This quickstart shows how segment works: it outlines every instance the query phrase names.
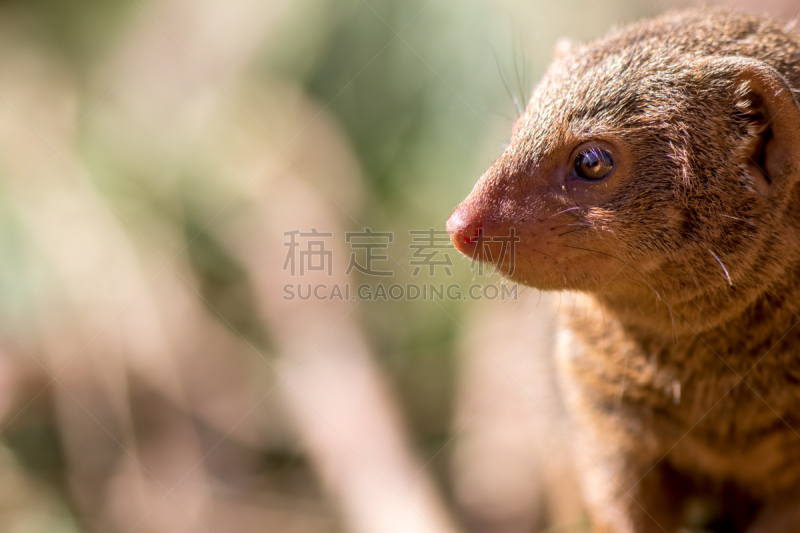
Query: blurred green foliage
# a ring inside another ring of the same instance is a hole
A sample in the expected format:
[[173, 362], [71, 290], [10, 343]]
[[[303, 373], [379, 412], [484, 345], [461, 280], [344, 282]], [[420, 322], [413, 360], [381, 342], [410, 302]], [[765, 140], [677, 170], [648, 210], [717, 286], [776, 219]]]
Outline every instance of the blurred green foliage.
[[90, 67], [94, 61], [103, 56], [110, 44], [124, 25], [130, 18], [132, 9], [139, 11], [134, 0], [0, 0], [0, 8], [4, 8], [5, 16], [13, 16], [29, 36], [40, 43], [49, 47], [52, 52], [81, 72]]
[[[523, 105], [531, 84], [542, 74], [550, 55], [551, 32], [569, 26], [579, 38], [600, 34], [611, 24], [594, 3], [541, 7], [542, 17], [529, 21], [514, 21], [493, 3], [474, 0], [294, 0], [287, 18], [265, 39], [264, 52], [252, 68], [255, 76], [285, 80], [297, 85], [335, 117], [358, 160], [368, 192], [359, 212], [341, 215], [350, 230], [393, 231], [396, 238], [388, 253], [399, 264], [388, 283], [411, 283], [409, 230], [443, 229], [449, 213], [502, 150], [517, 112], [512, 94]], [[174, 154], [160, 147], [148, 153], [125, 142], [125, 131], [113, 138], [109, 125], [90, 121], [79, 129], [77, 142], [94, 184], [120, 213], [138, 213], [182, 240], [210, 312], [265, 353], [272, 350], [267, 325], [257, 313], [248, 272], [213, 234], [202, 230], [227, 204], [221, 177], [208, 173], [202, 152]], [[450, 437], [459, 340], [465, 336], [459, 325], [469, 308], [462, 301], [366, 301], [359, 310], [366, 337], [402, 399], [415, 439], [425, 459], [436, 456], [432, 467], [444, 475], [448, 454], [439, 452]], [[114, 45], [128, 21], [143, 15], [135, 0], [2, 0], [0, 6], [29, 36], [82, 79]], [[4, 308], [25, 306], [36, 286], [38, 264], [12, 209], [0, 212], [0, 248], [5, 259], [0, 274], [0, 296], [4, 296]], [[47, 477], [62, 464], [54, 428], [41, 425], [22, 426], [4, 438], [26, 467]], [[488, 281], [480, 278], [451, 250], [455, 265], [451, 276], [421, 274], [413, 282], [468, 285]], [[277, 452], [264, 459], [264, 468], [294, 472], [307, 468], [301, 457]], [[564, 24], [556, 24], [588, 4], [595, 14]], [[89, 93], [79, 96], [87, 112], [98, 104]], [[627, 12], [644, 9], [619, 0]], [[239, 201], [230, 210], [247, 208]]]
[[[444, 229], [444, 221], [475, 179], [502, 150], [515, 109], [497, 70], [509, 68], [498, 64], [494, 49], [506, 50], [509, 59], [514, 51], [512, 41], [492, 14], [490, 5], [470, 1], [464, 2], [416, 0], [397, 2], [387, 0], [306, 0], [280, 35], [303, 35], [300, 47], [272, 47], [264, 62], [264, 74], [295, 79], [315, 98], [338, 118], [360, 161], [369, 193], [361, 212], [353, 215], [360, 225], [396, 234], [389, 253], [399, 266], [385, 284], [412, 282], [408, 230]], [[402, 397], [415, 436], [426, 458], [437, 454], [448, 437], [457, 367], [456, 350], [465, 305], [451, 301], [379, 302], [362, 303], [365, 329], [372, 345]], [[467, 265], [450, 250], [455, 263], [452, 278], [440, 272], [431, 278], [424, 273], [412, 281], [421, 283], [469, 285], [474, 278]], [[443, 472], [447, 461], [447, 453], [438, 455], [434, 466]], [[324, 20], [308, 21], [307, 13], [325, 13]]]

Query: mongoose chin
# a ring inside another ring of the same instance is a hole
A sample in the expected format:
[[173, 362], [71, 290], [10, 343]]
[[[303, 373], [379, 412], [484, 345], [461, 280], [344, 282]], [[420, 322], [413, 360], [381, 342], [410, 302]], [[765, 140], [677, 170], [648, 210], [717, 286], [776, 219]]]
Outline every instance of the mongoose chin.
[[[584, 487], [597, 531], [621, 532], [678, 531], [800, 532], [800, 325], [800, 248], [800, 34], [767, 18], [720, 10], [676, 12], [620, 30], [594, 43], [564, 47], [535, 90], [525, 111], [514, 124], [510, 144], [446, 224], [456, 247], [466, 255], [495, 264], [512, 279], [540, 289], [570, 291], [568, 312], [563, 312], [559, 356], [564, 391], [571, 406], [571, 421], [585, 466]], [[517, 242], [511, 247], [503, 239], [511, 234]]]

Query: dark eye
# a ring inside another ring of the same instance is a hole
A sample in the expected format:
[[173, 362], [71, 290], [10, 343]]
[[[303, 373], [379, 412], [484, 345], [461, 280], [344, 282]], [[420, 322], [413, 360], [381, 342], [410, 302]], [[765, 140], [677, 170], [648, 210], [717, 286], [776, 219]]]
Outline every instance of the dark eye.
[[574, 171], [577, 176], [583, 179], [593, 181], [601, 180], [609, 176], [614, 169], [614, 165], [612, 157], [607, 151], [596, 148], [593, 148], [580, 153], [577, 157], [575, 162]]

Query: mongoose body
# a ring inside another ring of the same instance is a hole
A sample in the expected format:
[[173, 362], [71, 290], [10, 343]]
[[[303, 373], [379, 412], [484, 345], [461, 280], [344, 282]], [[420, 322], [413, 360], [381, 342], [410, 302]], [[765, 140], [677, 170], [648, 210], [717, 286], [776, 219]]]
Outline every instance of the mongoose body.
[[596, 531], [620, 533], [661, 531], [800, 532], [800, 317], [800, 35], [788, 26], [764, 18], [721, 10], [698, 10], [671, 14], [615, 32], [598, 42], [563, 49], [532, 95], [529, 105], [514, 125], [510, 145], [451, 216], [447, 227], [458, 250], [494, 265], [509, 278], [542, 289], [568, 292], [560, 313], [559, 364], [563, 391], [570, 407], [570, 424], [564, 427], [578, 445], [584, 490]]

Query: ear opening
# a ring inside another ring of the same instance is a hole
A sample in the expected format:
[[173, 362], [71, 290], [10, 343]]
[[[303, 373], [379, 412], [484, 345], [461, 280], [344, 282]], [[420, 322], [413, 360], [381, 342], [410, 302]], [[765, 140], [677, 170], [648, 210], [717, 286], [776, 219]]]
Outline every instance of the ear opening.
[[764, 62], [748, 58], [732, 57], [711, 60], [712, 74], [731, 79], [736, 83], [735, 112], [745, 129], [745, 134], [738, 156], [750, 175], [754, 189], [762, 194], [770, 194], [790, 175], [800, 172], [800, 111], [791, 86], [783, 75]]
[[773, 183], [772, 172], [773, 158], [768, 158], [768, 149], [771, 145], [774, 135], [770, 113], [761, 96], [752, 90], [749, 83], [744, 83], [745, 95], [736, 104], [737, 111], [740, 111], [746, 128], [746, 132], [738, 158], [748, 171], [752, 185], [756, 191], [765, 195], [769, 193]]

